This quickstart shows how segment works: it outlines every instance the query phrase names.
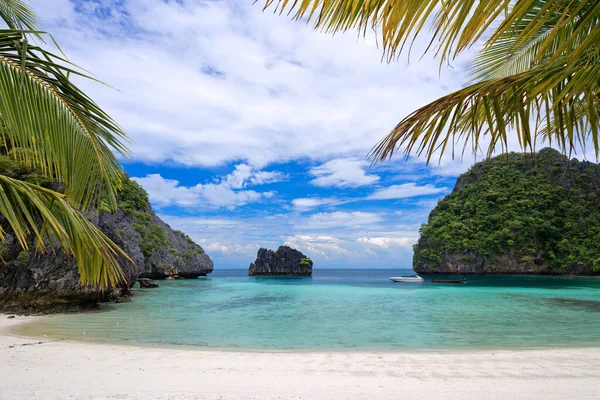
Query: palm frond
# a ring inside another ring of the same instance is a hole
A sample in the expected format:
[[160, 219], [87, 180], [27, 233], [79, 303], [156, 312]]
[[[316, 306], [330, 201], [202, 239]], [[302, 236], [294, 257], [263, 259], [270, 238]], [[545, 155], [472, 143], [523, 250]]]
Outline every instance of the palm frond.
[[537, 36], [540, 29], [551, 26], [549, 33], [541, 43], [533, 61], [539, 61], [548, 58], [553, 61], [568, 54], [568, 61], [575, 63], [595, 48], [600, 39], [600, 30], [598, 26], [600, 19], [600, 1], [594, 0], [528, 0], [515, 2], [514, 7], [488, 40], [488, 44], [500, 41], [507, 32], [514, 37], [514, 46], [517, 48], [530, 41], [532, 37]]
[[431, 22], [432, 28], [431, 42], [430, 47], [442, 56], [442, 60], [455, 55], [472, 44], [482, 35], [501, 13], [508, 11], [511, 0], [492, 0], [486, 1], [464, 0], [299, 0], [292, 1], [287, 0], [266, 0], [265, 8], [274, 7], [275, 11], [281, 13], [286, 12], [295, 19], [315, 20], [314, 27], [331, 33], [353, 29], [363, 32], [371, 28], [381, 32], [384, 54], [388, 61], [392, 59]]
[[[552, 13], [540, 24], [537, 20], [541, 11], [548, 2], [544, 0], [538, 0], [521, 19], [514, 21], [510, 24], [506, 22], [501, 25], [508, 25], [488, 40], [486, 44], [476, 57], [475, 61], [470, 67], [471, 75], [474, 81], [490, 78], [502, 77], [520, 73], [546, 62], [551, 62], [558, 57], [568, 57], [572, 60], [580, 59], [583, 54], [589, 54], [595, 45], [593, 41], [586, 42], [589, 35], [596, 35], [600, 32], [596, 26], [600, 21], [600, 14], [595, 15], [591, 13], [600, 11], [600, 6], [596, 7], [590, 2], [571, 2], [571, 5], [580, 5], [580, 7], [569, 8], [569, 13], [576, 15], [567, 23], [561, 23], [565, 12], [564, 8], [554, 8], [545, 12]], [[525, 32], [529, 30], [531, 26], [535, 26], [534, 30], [523, 38]], [[582, 29], [582, 23], [587, 16], [591, 17]], [[577, 59], [573, 52], [577, 50]], [[570, 46], [564, 46], [568, 41]]]
[[428, 162], [436, 151], [442, 154], [451, 148], [454, 156], [456, 142], [461, 142], [463, 153], [470, 142], [474, 151], [489, 138], [488, 155], [498, 146], [506, 151], [510, 130], [515, 129], [522, 148], [533, 148], [538, 140], [554, 140], [566, 151], [573, 150], [576, 145], [583, 146], [591, 136], [595, 152], [599, 155], [598, 125], [600, 94], [600, 0], [492, 0], [486, 1], [464, 0], [280, 0], [266, 0], [265, 8], [273, 7], [279, 13], [286, 12], [296, 19], [313, 20], [315, 28], [330, 32], [373, 29], [382, 36], [384, 56], [389, 62], [428, 27], [430, 42], [426, 51], [434, 51], [443, 62], [452, 59], [488, 34], [485, 44], [471, 70], [474, 83], [425, 106], [406, 117], [370, 153], [377, 160], [387, 159], [401, 146], [405, 154], [426, 154]]
[[534, 5], [526, 16], [508, 30], [504, 31], [501, 36], [494, 41], [488, 41], [484, 47], [477, 55], [469, 67], [470, 74], [473, 81], [480, 81], [484, 79], [504, 77], [517, 74], [526, 71], [535, 66], [534, 64], [535, 56], [538, 52], [542, 43], [551, 33], [555, 22], [561, 16], [557, 14], [554, 21], [550, 20], [546, 21], [540, 28], [527, 42], [523, 43], [519, 46], [516, 45], [516, 39], [519, 34], [528, 24], [532, 22], [544, 1], [540, 0], [538, 4]]
[[[5, 217], [13, 230], [18, 241], [26, 251], [29, 247], [27, 239], [32, 234], [37, 240], [37, 250], [43, 249], [49, 244], [56, 242], [69, 254], [73, 254], [79, 269], [81, 282], [87, 284], [103, 288], [124, 281], [124, 276], [117, 260], [119, 256], [131, 261], [129, 257], [79, 212], [71, 207], [64, 199], [64, 195], [36, 185], [0, 175], [0, 214]], [[7, 233], [0, 228], [0, 239], [4, 240]]]
[[343, 0], [296, 0], [292, 2], [288, 0], [266, 0], [265, 8], [274, 7], [275, 11], [281, 13], [286, 12], [295, 19], [315, 20], [314, 27], [332, 33], [354, 29], [363, 32], [370, 28], [379, 31], [382, 37], [384, 56], [390, 61], [396, 56], [427, 27], [431, 26], [429, 48], [441, 56], [442, 61], [453, 57], [476, 42], [487, 31], [500, 15], [509, 12], [512, 0], [492, 0], [486, 1], [464, 0]]
[[32, 31], [39, 31], [37, 24], [37, 19], [35, 14], [31, 8], [26, 3], [21, 0], [0, 0], [0, 17], [7, 25], [11, 30]]
[[[575, 137], [579, 138], [578, 143], [585, 153], [587, 149], [587, 142], [590, 141], [594, 149], [600, 148], [600, 137], [597, 130], [599, 125], [600, 107], [597, 101], [595, 105], [588, 99], [579, 98], [573, 99], [569, 102], [569, 108], [568, 117], [564, 118], [564, 114], [554, 113], [550, 115], [549, 121], [541, 126], [538, 135], [542, 140], [551, 144], [555, 141], [561, 147], [565, 149], [572, 150], [566, 144], [562, 133], [571, 130], [575, 132]], [[596, 128], [596, 134], [592, 131]], [[595, 108], [590, 109], [590, 105]]]
[[61, 57], [28, 43], [26, 37], [23, 41], [19, 32], [0, 29], [0, 113], [6, 126], [5, 141], [9, 146], [33, 150], [29, 152], [22, 152], [19, 160], [41, 169], [43, 173], [63, 183], [67, 200], [76, 207], [85, 210], [103, 195], [112, 207], [116, 207], [115, 191], [120, 187], [123, 169], [111, 150], [127, 156], [126, 146], [121, 142], [127, 139], [122, 129], [94, 102], [70, 81], [69, 75], [86, 76]]
[[[6, 149], [16, 160], [63, 184], [65, 195], [35, 185], [0, 175], [0, 215], [4, 216], [24, 249], [28, 249], [28, 237], [32, 235], [37, 239], [36, 249], [43, 249], [49, 244], [59, 244], [67, 254], [72, 254], [77, 262], [82, 283], [103, 287], [114, 284], [124, 279], [118, 259], [130, 260], [128, 256], [80, 213], [101, 200], [107, 201], [111, 209], [116, 209], [116, 192], [121, 186], [122, 168], [113, 151], [127, 156], [125, 133], [103, 110], [69, 79], [74, 75], [92, 79], [63, 57], [29, 42], [30, 35], [42, 39], [43, 32], [38, 31], [35, 15], [27, 5], [20, 0], [0, 0], [0, 16], [10, 29], [0, 30], [0, 114], [3, 126], [2, 133]], [[0, 240], [5, 240], [5, 232], [0, 229]]]
[[[587, 31], [593, 33], [582, 43], [570, 37], [560, 43], [559, 53], [568, 48], [573, 49], [575, 42], [580, 46], [574, 53], [576, 61], [599, 37], [598, 29], [593, 29], [598, 19], [600, 2], [596, 0], [555, 0], [551, 1], [533, 0], [490, 0], [486, 1], [464, 0], [278, 0], [265, 0], [265, 9], [272, 7], [275, 12], [286, 13], [296, 19], [314, 20], [314, 28], [333, 33], [354, 29], [362, 32], [372, 28], [381, 34], [385, 59], [391, 62], [400, 52], [429, 26], [430, 44], [428, 49], [440, 56], [442, 62], [453, 58], [479, 40], [489, 31], [493, 31], [488, 43], [495, 43], [508, 31], [525, 21], [529, 21], [516, 38], [515, 47], [520, 48], [537, 36], [540, 28], [552, 23], [553, 31], [541, 45], [535, 59], [540, 59], [549, 52], [556, 35], [564, 26], [574, 24], [574, 34], [581, 35]], [[497, 29], [492, 27], [500, 18], [501, 22]]]
[[600, 64], [584, 58], [573, 70], [564, 59], [559, 59], [551, 65], [543, 65], [520, 74], [478, 82], [441, 98], [417, 110], [403, 120], [372, 150], [371, 155], [375, 160], [384, 160], [391, 157], [397, 148], [402, 148], [405, 154], [426, 155], [428, 163], [436, 152], [441, 155], [449, 149], [455, 155], [455, 143], [462, 142], [462, 153], [470, 143], [474, 152], [488, 140], [487, 151], [488, 157], [499, 145], [504, 152], [508, 147], [508, 135], [511, 129], [515, 130], [522, 149], [534, 149], [538, 140], [555, 141], [565, 152], [583, 147], [588, 139], [592, 138], [596, 155], [600, 154], [600, 148], [598, 144], [600, 113], [600, 101], [598, 86], [600, 79]]

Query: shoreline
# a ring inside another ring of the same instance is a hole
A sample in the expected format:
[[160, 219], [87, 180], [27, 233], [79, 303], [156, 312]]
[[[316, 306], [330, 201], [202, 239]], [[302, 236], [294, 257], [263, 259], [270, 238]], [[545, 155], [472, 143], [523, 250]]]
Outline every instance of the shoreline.
[[[33, 342], [40, 341], [64, 341], [68, 343], [129, 347], [145, 349], [153, 349], [197, 351], [232, 353], [272, 353], [283, 354], [287, 353], [294, 354], [300, 353], [311, 354], [319, 354], [323, 353], [332, 354], [338, 353], [343, 354], [459, 354], [467, 353], [474, 354], [480, 353], [484, 354], [497, 353], [505, 351], [516, 352], [544, 351], [549, 350], [555, 351], [575, 349], [581, 350], [588, 349], [600, 349], [600, 343], [581, 343], [570, 345], [538, 346], [534, 347], [480, 347], [446, 348], [440, 347], [430, 348], [392, 347], [370, 347], [308, 348], [252, 348], [230, 347], [217, 347], [201, 346], [186, 344], [134, 342], [125, 340], [91, 339], [80, 337], [59, 337], [36, 334], [29, 334], [16, 331], [21, 325], [32, 324], [41, 319], [49, 319], [62, 315], [60, 314], [34, 315], [22, 316], [14, 315], [13, 323], [6, 325], [2, 320], [13, 314], [0, 314], [0, 338], [13, 337]], [[109, 312], [106, 310], [97, 312]]]
[[262, 351], [225, 351], [201, 349], [175, 348], [84, 342], [52, 339], [45, 341], [10, 334], [10, 328], [42, 317], [16, 317], [12, 320], [0, 313], [0, 399], [141, 399], [299, 399], [392, 399], [400, 396], [413, 399], [441, 398], [450, 399], [512, 398], [533, 399], [597, 398], [600, 393], [600, 347], [521, 350], [474, 350], [439, 352], [398, 351], [394, 352]]

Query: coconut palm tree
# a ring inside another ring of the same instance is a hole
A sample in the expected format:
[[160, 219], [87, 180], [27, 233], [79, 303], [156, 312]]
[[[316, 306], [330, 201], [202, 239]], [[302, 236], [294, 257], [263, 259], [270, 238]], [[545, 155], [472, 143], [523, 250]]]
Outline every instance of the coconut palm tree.
[[391, 158], [395, 150], [402, 149], [405, 154], [427, 155], [428, 163], [434, 153], [441, 155], [450, 150], [454, 157], [456, 145], [462, 153], [469, 145], [474, 153], [486, 145], [488, 157], [497, 147], [506, 152], [508, 135], [516, 135], [520, 145], [525, 151], [534, 151], [537, 142], [555, 143], [566, 153], [592, 144], [597, 158], [599, 154], [600, 85], [600, 0], [305, 0], [267, 0], [265, 7], [288, 13], [297, 19], [315, 20], [314, 27], [331, 33], [355, 29], [360, 32], [372, 28], [381, 34], [385, 60], [392, 61], [430, 26], [430, 42], [427, 49], [440, 58], [441, 66], [480, 41], [484, 42], [470, 68], [470, 81], [466, 87], [438, 99], [406, 116], [370, 153], [376, 161]]
[[60, 246], [77, 261], [82, 283], [101, 286], [117, 283], [123, 276], [117, 258], [127, 258], [126, 254], [92, 224], [82, 213], [92, 210], [101, 200], [112, 209], [116, 208], [116, 193], [121, 185], [122, 168], [112, 151], [125, 155], [127, 151], [123, 143], [126, 137], [122, 129], [70, 80], [74, 76], [87, 77], [82, 70], [67, 61], [60, 51], [56, 54], [41, 47], [49, 36], [38, 29], [34, 12], [22, 0], [0, 0], [0, 18], [6, 23], [6, 29], [0, 29], [0, 116], [3, 126], [4, 152], [18, 162], [35, 169], [61, 185], [64, 190], [56, 191], [0, 173], [0, 214], [3, 218], [0, 228], [0, 240], [5, 241], [9, 235], [8, 226], [22, 248], [42, 250], [49, 246]]

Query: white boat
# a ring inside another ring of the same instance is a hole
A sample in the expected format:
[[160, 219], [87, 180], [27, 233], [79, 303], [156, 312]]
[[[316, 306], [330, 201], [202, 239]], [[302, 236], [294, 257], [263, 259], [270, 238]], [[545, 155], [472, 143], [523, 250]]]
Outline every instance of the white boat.
[[418, 275], [414, 274], [416, 275], [405, 275], [398, 277], [390, 277], [389, 279], [395, 282], [411, 282], [415, 283], [424, 281], [424, 279]]

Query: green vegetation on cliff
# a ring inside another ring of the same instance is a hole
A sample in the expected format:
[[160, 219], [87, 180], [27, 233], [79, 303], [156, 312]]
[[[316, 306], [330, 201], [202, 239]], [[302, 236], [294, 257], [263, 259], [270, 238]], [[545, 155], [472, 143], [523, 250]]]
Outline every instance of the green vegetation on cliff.
[[[118, 209], [133, 217], [133, 228], [141, 235], [142, 239], [140, 247], [147, 261], [153, 252], [163, 246], [172, 244], [167, 233], [162, 226], [153, 222], [152, 215], [147, 193], [138, 183], [125, 176], [123, 182], [123, 186], [118, 196]], [[182, 259], [186, 262], [190, 261], [196, 254], [204, 254], [203, 248], [199, 247], [194, 250], [186, 250], [181, 256], [176, 248], [171, 248], [169, 251], [176, 259]], [[182, 232], [175, 230], [175, 235], [181, 236], [186, 242], [196, 245], [191, 238]]]
[[413, 265], [417, 272], [510, 273], [587, 274], [600, 272], [600, 168], [595, 163], [570, 161], [554, 150], [545, 149], [533, 157], [514, 153], [477, 164], [459, 178], [453, 192], [440, 201], [430, 215], [428, 223], [421, 227], [419, 240], [415, 247]]
[[123, 185], [118, 197], [118, 208], [128, 214], [132, 214], [137, 211], [145, 211], [149, 206], [148, 195], [142, 187], [136, 182], [130, 179], [129, 176], [125, 176], [123, 180]]
[[306, 257], [305, 257], [301, 259], [300, 264], [302, 266], [308, 266], [312, 265], [312, 260], [310, 258]]
[[8, 155], [4, 144], [1, 143], [2, 149], [0, 152], [0, 174], [16, 179], [22, 180], [26, 182], [35, 184], [49, 189], [52, 183], [53, 183], [51, 179], [44, 175], [39, 171], [17, 160], [12, 156]]
[[170, 241], [166, 232], [160, 225], [153, 223], [148, 199], [148, 195], [142, 187], [136, 182], [125, 176], [122, 189], [118, 196], [118, 208], [126, 214], [133, 216], [133, 228], [141, 235], [142, 239], [140, 246], [146, 260], [151, 256], [152, 252], [165, 245], [169, 245]]

